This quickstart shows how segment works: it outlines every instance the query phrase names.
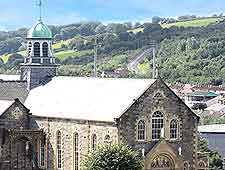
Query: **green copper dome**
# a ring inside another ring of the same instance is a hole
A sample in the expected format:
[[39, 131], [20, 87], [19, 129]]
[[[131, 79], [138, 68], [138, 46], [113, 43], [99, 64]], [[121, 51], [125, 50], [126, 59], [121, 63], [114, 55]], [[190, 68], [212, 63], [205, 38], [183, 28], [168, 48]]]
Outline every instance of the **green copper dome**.
[[27, 38], [51, 38], [52, 40], [52, 33], [50, 29], [41, 21], [39, 21], [36, 25], [31, 28], [28, 32]]

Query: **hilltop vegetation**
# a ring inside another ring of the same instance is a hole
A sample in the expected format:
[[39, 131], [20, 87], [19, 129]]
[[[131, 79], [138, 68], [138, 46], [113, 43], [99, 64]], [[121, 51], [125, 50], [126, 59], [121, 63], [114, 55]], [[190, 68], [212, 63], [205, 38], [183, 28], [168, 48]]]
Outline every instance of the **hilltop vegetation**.
[[[148, 48], [152, 45], [153, 39], [157, 44], [157, 60], [160, 76], [167, 81], [173, 83], [178, 81], [184, 83], [192, 82], [193, 83], [202, 83], [221, 84], [225, 78], [225, 22], [222, 16], [211, 18], [195, 19], [191, 21], [187, 21], [162, 24], [152, 23], [147, 23], [141, 24], [137, 22], [134, 26], [130, 23], [118, 24], [113, 23], [106, 26], [98, 22], [80, 23], [62, 26], [49, 26], [53, 33], [55, 41], [53, 46], [58, 63], [61, 64], [58, 75], [89, 76], [93, 74], [93, 62], [94, 48], [96, 44], [96, 36], [98, 47], [98, 65], [99, 75], [103, 72], [113, 72], [118, 69], [127, 68], [127, 64], [132, 60], [135, 54], [142, 49]], [[25, 56], [25, 37], [27, 29], [22, 29], [12, 32], [0, 32], [0, 54], [2, 57], [0, 73], [16, 73], [15, 68], [18, 68], [19, 63], [23, 61], [22, 56]], [[129, 73], [122, 76], [131, 77], [151, 77], [152, 59], [147, 55], [143, 62], [138, 66], [139, 70], [138, 74]]]

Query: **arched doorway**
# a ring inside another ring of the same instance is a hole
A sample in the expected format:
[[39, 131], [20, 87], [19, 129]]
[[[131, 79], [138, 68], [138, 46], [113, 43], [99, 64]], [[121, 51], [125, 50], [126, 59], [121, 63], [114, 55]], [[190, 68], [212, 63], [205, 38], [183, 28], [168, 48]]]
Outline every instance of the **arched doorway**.
[[33, 156], [32, 152], [33, 153], [32, 149], [33, 149], [31, 142], [26, 137], [22, 137], [15, 140], [13, 146], [12, 144], [11, 153], [11, 157], [12, 163], [11, 165], [13, 169], [19, 169], [29, 168], [33, 167]]
[[169, 155], [161, 154], [157, 156], [151, 161], [150, 168], [150, 170], [175, 170], [175, 166], [174, 162], [170, 156]]

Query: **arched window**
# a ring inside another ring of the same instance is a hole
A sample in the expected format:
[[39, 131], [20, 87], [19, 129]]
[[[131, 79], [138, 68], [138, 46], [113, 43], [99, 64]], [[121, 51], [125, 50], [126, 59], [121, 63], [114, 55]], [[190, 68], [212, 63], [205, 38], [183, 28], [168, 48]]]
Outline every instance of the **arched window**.
[[111, 141], [110, 135], [106, 135], [104, 139], [104, 143], [110, 143]]
[[145, 140], [145, 122], [142, 120], [141, 119], [138, 123], [138, 140]]
[[152, 115], [152, 138], [153, 140], [157, 140], [160, 139], [162, 129], [164, 126], [164, 118], [162, 113], [158, 111], [156, 112]]
[[98, 135], [94, 134], [92, 136], [92, 150], [96, 150], [97, 142], [97, 136]]
[[48, 43], [46, 42], [45, 41], [42, 45], [43, 57], [48, 57]]
[[35, 42], [34, 45], [34, 57], [40, 57], [40, 43], [39, 42]]
[[59, 130], [57, 133], [57, 168], [60, 169], [62, 168], [62, 142], [61, 139], [62, 141], [61, 133]]
[[178, 125], [177, 120], [173, 119], [172, 121], [171, 119], [170, 126], [170, 139], [173, 139], [174, 140], [178, 138]]
[[79, 170], [79, 137], [78, 133], [75, 133], [74, 136], [74, 170]]
[[156, 159], [155, 157], [151, 163], [151, 170], [166, 170], [175, 169], [174, 163], [172, 159], [166, 155], [160, 155], [156, 157]]

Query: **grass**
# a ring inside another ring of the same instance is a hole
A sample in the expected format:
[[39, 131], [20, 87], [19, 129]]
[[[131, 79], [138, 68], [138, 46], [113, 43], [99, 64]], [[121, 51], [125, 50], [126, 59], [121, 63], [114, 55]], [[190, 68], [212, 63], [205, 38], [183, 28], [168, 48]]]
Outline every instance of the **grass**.
[[141, 32], [145, 31], [144, 30], [144, 28], [139, 27], [141, 28], [137, 28], [133, 29], [127, 31], [130, 32], [132, 32], [136, 34], [136, 33]]
[[211, 24], [215, 24], [223, 20], [224, 20], [224, 18], [218, 17], [216, 18], [209, 18], [199, 19], [188, 21], [177, 22], [175, 23], [164, 24], [160, 25], [164, 28], [168, 28], [172, 26], [183, 27], [205, 27]]
[[149, 74], [150, 70], [150, 65], [148, 61], [146, 59], [144, 62], [138, 65], [138, 69], [141, 74]]
[[1, 57], [4, 63], [6, 63], [8, 61], [10, 54], [4, 54], [6, 55], [2, 55]]
[[[173, 23], [165, 24], [161, 24], [162, 28], [169, 28], [173, 26], [182, 27], [205, 27], [211, 24], [215, 24], [225, 19], [224, 17], [210, 17], [212, 18], [197, 19], [189, 21], [182, 21]], [[134, 29], [128, 30], [128, 32], [132, 32], [136, 34], [136, 33], [141, 32], [145, 31], [144, 30], [144, 28], [142, 27], [138, 28], [136, 28]]]
[[57, 58], [62, 61], [63, 60], [69, 57], [80, 57], [84, 55], [89, 55], [93, 54], [93, 50], [76, 51], [72, 50], [66, 50], [68, 51], [63, 51], [55, 53], [56, 58]]
[[61, 47], [63, 44], [68, 45], [69, 41], [70, 40], [65, 40], [67, 41], [62, 41], [52, 45], [53, 49], [57, 49], [61, 48]]

